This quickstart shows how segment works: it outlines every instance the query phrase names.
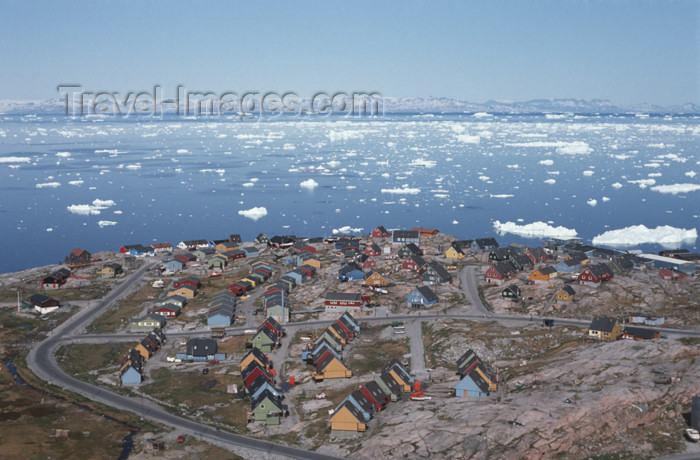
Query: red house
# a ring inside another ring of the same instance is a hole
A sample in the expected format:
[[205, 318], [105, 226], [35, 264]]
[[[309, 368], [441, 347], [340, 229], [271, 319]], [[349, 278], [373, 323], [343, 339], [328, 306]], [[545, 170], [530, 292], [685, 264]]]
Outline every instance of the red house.
[[387, 406], [390, 401], [390, 396], [385, 393], [381, 388], [376, 381], [372, 381], [360, 387], [360, 391], [373, 405], [376, 411], [380, 412]]
[[307, 277], [311, 277], [315, 276], [316, 272], [316, 268], [310, 265], [302, 265], [302, 266], [298, 268], [303, 271], [307, 274]]
[[513, 265], [509, 262], [503, 262], [495, 264], [489, 267], [485, 274], [486, 283], [502, 284], [505, 280], [509, 279], [515, 275], [517, 271]]
[[237, 282], [232, 284], [226, 287], [228, 291], [237, 295], [244, 295], [247, 291], [247, 287], [243, 284]]
[[669, 269], [659, 269], [659, 277], [666, 280], [678, 280], [686, 278], [687, 276], [686, 274], [680, 271]]
[[363, 254], [373, 257], [380, 256], [382, 253], [381, 248], [375, 243], [371, 243], [364, 249]]
[[184, 286], [190, 286], [198, 290], [200, 286], [200, 282], [198, 278], [192, 277], [188, 277], [179, 280], [173, 283], [173, 288], [177, 289]]
[[419, 255], [414, 254], [405, 259], [402, 263], [401, 268], [405, 270], [418, 271], [427, 264], [425, 260]]
[[242, 374], [246, 374], [243, 381], [244, 385], [247, 389], [250, 385], [257, 377], [262, 375], [268, 382], [273, 383], [274, 381], [274, 377], [263, 369], [257, 361], [252, 361], [242, 372]]
[[372, 231], [371, 236], [377, 238], [386, 238], [390, 236], [389, 233], [383, 226], [379, 225]]
[[604, 281], [611, 280], [614, 276], [613, 272], [604, 264], [588, 264], [578, 277], [579, 284], [588, 286], [597, 287]]
[[272, 317], [268, 317], [261, 325], [258, 329], [259, 332], [262, 328], [266, 328], [278, 337], [282, 337], [286, 335], [286, 333], [280, 324]]
[[155, 314], [163, 316], [167, 318], [176, 318], [180, 313], [180, 307], [176, 305], [172, 304], [166, 304], [161, 306], [155, 307], [148, 310], [148, 314]]
[[376, 261], [372, 258], [366, 254], [362, 254], [358, 259], [358, 263], [364, 268], [372, 268], [376, 267]]
[[347, 337], [347, 341], [351, 341], [354, 340], [354, 335], [355, 337], [354, 331], [352, 330], [339, 319], [338, 319], [335, 324], [341, 329], [343, 330]]
[[312, 254], [316, 254], [317, 250], [312, 246], [308, 245], [303, 247], [299, 250], [302, 252], [307, 252]]

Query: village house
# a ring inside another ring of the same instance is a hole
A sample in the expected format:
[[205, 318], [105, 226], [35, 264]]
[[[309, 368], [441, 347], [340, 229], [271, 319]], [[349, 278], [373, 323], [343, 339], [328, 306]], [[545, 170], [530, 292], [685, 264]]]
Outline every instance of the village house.
[[406, 258], [412, 255], [416, 255], [421, 256], [423, 255], [423, 251], [414, 243], [407, 243], [399, 249], [397, 254], [399, 258]]
[[416, 231], [394, 230], [392, 234], [392, 245], [400, 244], [413, 243], [420, 246], [420, 232]]
[[490, 370], [481, 359], [476, 354], [473, 350], [469, 349], [457, 360], [458, 371], [457, 374], [461, 379], [454, 387], [456, 397], [487, 397], [492, 392], [497, 390], [497, 382]]
[[589, 264], [581, 273], [578, 278], [579, 284], [594, 287], [598, 287], [603, 281], [607, 281], [613, 278], [615, 276], [606, 264]]
[[281, 403], [280, 399], [267, 389], [265, 389], [259, 394], [257, 398], [251, 401], [251, 409], [254, 421], [264, 421], [268, 425], [279, 425], [281, 422], [281, 418], [289, 414], [286, 406]]
[[164, 328], [166, 323], [166, 319], [164, 316], [152, 314], [145, 315], [145, 316], [130, 320], [129, 326], [132, 331], [150, 331], [157, 328], [162, 329]]
[[151, 247], [156, 255], [157, 254], [172, 253], [173, 247], [171, 243], [155, 243], [150, 245], [150, 249]]
[[414, 271], [418, 271], [428, 263], [420, 256], [415, 254], [408, 257], [403, 261], [401, 265], [401, 269], [405, 270]]
[[184, 285], [178, 288], [174, 289], [167, 292], [166, 296], [173, 296], [177, 295], [189, 299], [194, 298], [196, 294], [196, 288], [189, 285]]
[[378, 413], [382, 411], [388, 404], [391, 400], [390, 396], [384, 392], [376, 381], [370, 381], [360, 387], [360, 390], [364, 395], [374, 406], [374, 410]]
[[331, 353], [327, 353], [322, 359], [315, 364], [316, 370], [311, 373], [314, 380], [321, 381], [326, 379], [343, 378], [348, 378], [352, 377], [352, 371], [347, 366], [343, 360], [339, 359]]
[[389, 237], [389, 233], [385, 228], [384, 226], [378, 225], [371, 233], [371, 237], [376, 238], [387, 238]]
[[28, 298], [24, 303], [30, 307], [33, 308], [42, 315], [54, 312], [55, 311], [60, 308], [60, 301], [39, 293], [35, 293]]
[[524, 251], [525, 254], [528, 255], [534, 264], [538, 264], [549, 260], [549, 257], [547, 253], [544, 248], [538, 247], [533, 248], [526, 248]]
[[132, 349], [126, 357], [121, 361], [120, 376], [121, 385], [136, 385], [141, 383], [143, 379], [142, 376], [142, 370], [144, 362], [144, 359], [138, 351]]
[[485, 278], [487, 283], [491, 284], [491, 283], [499, 285], [516, 275], [517, 271], [514, 265], [509, 261], [505, 262], [500, 262], [490, 266], [487, 270], [485, 274]]
[[182, 309], [178, 305], [170, 303], [150, 308], [147, 311], [148, 314], [152, 314], [161, 315], [169, 319], [178, 317]]
[[254, 361], [256, 362], [266, 370], [272, 369], [273, 367], [272, 362], [267, 354], [256, 348], [253, 348], [242, 358], [239, 367], [241, 371]]
[[48, 276], [44, 277], [41, 282], [43, 289], [48, 290], [53, 289], [57, 289], [64, 285], [71, 274], [70, 270], [62, 268], [52, 273]]
[[495, 249], [500, 248], [495, 238], [490, 237], [488, 238], [478, 238], [473, 240], [471, 249], [477, 252], [482, 252], [491, 251]]
[[380, 247], [375, 243], [370, 243], [372, 244], [367, 245], [364, 250], [363, 253], [364, 254], [371, 257], [377, 257], [382, 255], [382, 251]]
[[501, 248], [500, 247], [494, 249], [489, 252], [489, 261], [497, 262], [509, 260], [519, 254], [518, 253], [517, 250], [511, 247], [507, 247]]
[[432, 290], [427, 286], [420, 286], [415, 288], [412, 292], [408, 294], [407, 299], [407, 304], [412, 307], [415, 308], [422, 306], [428, 307], [433, 305], [438, 302], [438, 298]]
[[279, 346], [279, 337], [275, 334], [268, 328], [259, 328], [257, 332], [249, 342], [253, 348], [257, 348], [264, 352], [270, 352], [275, 348]]
[[621, 324], [616, 319], [604, 317], [595, 317], [592, 321], [588, 329], [588, 337], [604, 340], [615, 340], [621, 336], [623, 332]]
[[440, 233], [438, 229], [427, 228], [415, 227], [410, 230], [413, 232], [417, 232], [419, 233], [421, 237], [429, 237], [436, 236]]
[[210, 328], [221, 327], [229, 327], [233, 322], [235, 315], [235, 309], [231, 307], [223, 306], [214, 306], [209, 309], [207, 317], [207, 324]]
[[650, 326], [663, 326], [665, 322], [665, 318], [662, 316], [660, 317], [648, 315], [644, 313], [633, 313], [629, 315], [629, 322], [635, 324], [644, 324]]
[[218, 346], [216, 341], [212, 339], [198, 338], [192, 338], [187, 341], [186, 346], [186, 353], [180, 353], [176, 354], [176, 358], [182, 359], [183, 361], [204, 362], [217, 362], [226, 360], [226, 353], [218, 353]]
[[180, 242], [177, 247], [182, 250], [194, 250], [196, 249], [207, 248], [211, 246], [208, 241], [203, 239], [197, 240], [189, 240]]
[[533, 271], [527, 278], [537, 284], [545, 282], [556, 277], [557, 275], [557, 271], [552, 265], [547, 265]]
[[376, 271], [372, 270], [365, 275], [363, 283], [368, 286], [373, 286], [378, 287], [387, 286], [391, 283], [383, 275]]
[[569, 303], [574, 301], [575, 290], [569, 285], [565, 285], [564, 287], [557, 292], [555, 299], [556, 302], [567, 302]]
[[501, 297], [506, 299], [510, 299], [511, 301], [515, 301], [519, 300], [522, 294], [520, 288], [516, 285], [510, 285], [506, 287], [501, 291]]
[[76, 267], [85, 266], [91, 264], [91, 254], [87, 251], [83, 249], [79, 248], [74, 248], [68, 255], [63, 262], [71, 268]]
[[452, 283], [453, 279], [451, 274], [437, 261], [433, 261], [426, 264], [420, 268], [419, 272], [422, 277], [423, 282], [430, 285]]
[[629, 326], [625, 326], [623, 329], [623, 338], [637, 340], [637, 341], [658, 339], [660, 335], [659, 331], [639, 327]]
[[103, 267], [99, 270], [100, 276], [104, 278], [113, 277], [123, 273], [123, 269], [121, 265], [117, 263], [108, 263], [103, 265]]
[[362, 293], [331, 292], [326, 293], [324, 304], [325, 306], [325, 312], [329, 313], [360, 310], [369, 300], [369, 296], [363, 299]]
[[364, 273], [359, 265], [354, 262], [349, 262], [342, 266], [338, 272], [338, 277], [340, 281], [364, 280]]
[[354, 404], [347, 400], [344, 400], [339, 406], [335, 408], [330, 419], [331, 430], [343, 431], [365, 432], [367, 427], [365, 422], [367, 422], [361, 413]]
[[463, 259], [466, 255], [462, 248], [454, 243], [446, 250], [445, 255], [446, 259], [455, 259], [459, 260]]

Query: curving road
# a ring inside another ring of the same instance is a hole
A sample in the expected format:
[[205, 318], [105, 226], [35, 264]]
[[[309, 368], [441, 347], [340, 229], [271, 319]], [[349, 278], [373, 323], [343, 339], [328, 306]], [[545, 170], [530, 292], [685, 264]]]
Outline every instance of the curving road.
[[[119, 299], [129, 293], [143, 276], [156, 263], [150, 263], [142, 267], [126, 279], [93, 307], [89, 307], [68, 320], [52, 332], [50, 336], [31, 350], [27, 359], [29, 368], [38, 376], [44, 380], [103, 404], [132, 412], [144, 418], [173, 427], [185, 433], [233, 445], [260, 451], [272, 456], [305, 459], [332, 459], [337, 457], [217, 430], [206, 425], [168, 412], [143, 400], [126, 397], [76, 379], [64, 372], [57, 364], [55, 354], [58, 347], [64, 343], [134, 341], [136, 336], [132, 334], [80, 334], [84, 327], [113, 305]], [[475, 273], [476, 267], [468, 266], [460, 272], [463, 293], [470, 304], [469, 313], [460, 314], [412, 315], [401, 315], [360, 319], [361, 323], [378, 323], [399, 321], [413, 321], [412, 327], [420, 329], [420, 323], [425, 320], [440, 319], [465, 319], [504, 322], [531, 322], [532, 318], [525, 316], [495, 315], [484, 306], [479, 296]], [[289, 332], [302, 328], [327, 325], [332, 321], [308, 321], [286, 325]], [[551, 317], [559, 325], [586, 327], [591, 321]], [[687, 336], [700, 337], [700, 331], [665, 329], [664, 334], [671, 336]], [[200, 330], [167, 334], [171, 337], [201, 335], [209, 332]], [[247, 327], [230, 327], [227, 332], [234, 335], [243, 334]]]
[[[91, 400], [116, 408], [129, 411], [149, 420], [170, 426], [190, 435], [208, 438], [217, 441], [260, 451], [270, 456], [304, 459], [334, 459], [335, 457], [266, 441], [217, 430], [208, 426], [168, 412], [158, 407], [146, 404], [142, 400], [129, 398], [71, 377], [62, 370], [56, 362], [55, 353], [58, 347], [64, 342], [75, 341], [75, 334], [110, 307], [120, 298], [126, 295], [155, 263], [151, 263], [143, 266], [101, 300], [95, 307], [91, 307], [78, 314], [53, 331], [49, 337], [31, 350], [27, 359], [29, 368], [38, 376], [51, 384], [57, 385], [86, 397]], [[101, 342], [109, 341], [106, 335], [101, 335]], [[127, 335], [131, 341], [134, 335]]]

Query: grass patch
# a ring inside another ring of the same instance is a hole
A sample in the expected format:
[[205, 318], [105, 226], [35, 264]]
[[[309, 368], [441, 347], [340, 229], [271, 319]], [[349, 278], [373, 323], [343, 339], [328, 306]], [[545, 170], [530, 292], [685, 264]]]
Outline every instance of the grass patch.
[[399, 340], [380, 340], [369, 343], [360, 343], [355, 347], [349, 360], [349, 365], [355, 375], [364, 375], [373, 372], [379, 372], [393, 359], [402, 359], [403, 355], [410, 352], [408, 339], [404, 338]]
[[139, 316], [144, 306], [143, 304], [149, 300], [153, 300], [157, 298], [163, 289], [154, 288], [149, 284], [145, 284], [137, 291], [119, 301], [87, 327], [88, 332], [99, 333], [114, 332], [123, 326], [127, 324], [130, 319]]
[[132, 343], [98, 344], [71, 344], [58, 348], [56, 355], [57, 361], [62, 368], [69, 374], [81, 379], [84, 379], [89, 376], [98, 373], [97, 371], [112, 367], [114, 367], [106, 372], [116, 372], [118, 366], [130, 349], [137, 345], [137, 342]]

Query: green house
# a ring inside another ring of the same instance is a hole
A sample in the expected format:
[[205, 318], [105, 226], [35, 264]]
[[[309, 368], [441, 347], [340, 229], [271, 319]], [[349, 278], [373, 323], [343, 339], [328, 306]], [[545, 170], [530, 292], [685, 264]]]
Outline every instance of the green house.
[[250, 341], [252, 348], [256, 348], [264, 352], [268, 352], [277, 346], [278, 340], [276, 336], [266, 327], [261, 327], [256, 334]]
[[208, 260], [208, 265], [209, 269], [218, 269], [222, 270], [226, 267], [227, 263], [225, 259], [220, 257], [213, 257]]
[[513, 300], [518, 300], [521, 296], [521, 290], [518, 286], [514, 285], [510, 285], [503, 289], [501, 293], [502, 298], [505, 298]]
[[256, 242], [260, 244], [268, 244], [270, 241], [269, 237], [265, 234], [264, 233], [260, 233], [256, 238]]
[[401, 247], [398, 251], [398, 257], [402, 258], [406, 258], [412, 255], [422, 255], [423, 253], [415, 243], [408, 243]]
[[314, 342], [316, 345], [324, 339], [328, 341], [330, 346], [336, 351], [338, 352], [342, 351], [343, 345], [339, 342], [337, 337], [332, 333], [326, 329]]
[[279, 425], [281, 417], [285, 414], [285, 410], [279, 399], [267, 389], [265, 389], [257, 395], [256, 399], [252, 401], [251, 406], [253, 415], [255, 421], [263, 421], [267, 423], [267, 425]]

